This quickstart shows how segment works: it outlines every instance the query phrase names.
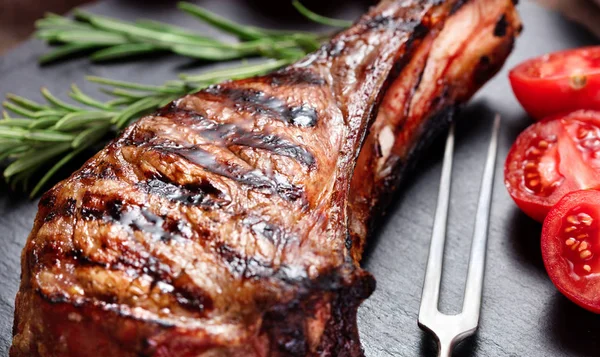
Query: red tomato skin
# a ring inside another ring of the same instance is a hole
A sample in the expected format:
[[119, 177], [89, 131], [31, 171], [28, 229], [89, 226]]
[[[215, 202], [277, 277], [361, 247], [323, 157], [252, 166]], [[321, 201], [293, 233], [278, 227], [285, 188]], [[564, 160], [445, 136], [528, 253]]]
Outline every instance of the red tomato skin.
[[[523, 189], [520, 187], [513, 187], [509, 179], [511, 171], [510, 167], [511, 161], [518, 161], [517, 157], [522, 156], [523, 147], [527, 147], [528, 136], [534, 133], [546, 132], [550, 131], [550, 122], [564, 120], [570, 120], [570, 118], [577, 120], [587, 120], [591, 122], [600, 124], [600, 111], [596, 111], [578, 110], [566, 115], [557, 115], [551, 116], [531, 125], [521, 132], [511, 147], [505, 161], [504, 172], [504, 180], [507, 190], [511, 197], [520, 209], [530, 217], [539, 222], [543, 223], [550, 209], [565, 195], [571, 192], [579, 190], [593, 189], [600, 190], [600, 172], [594, 173], [597, 179], [593, 182], [586, 186], [581, 186], [572, 180], [573, 176], [578, 178], [589, 177], [589, 173], [584, 175], [583, 173], [575, 174], [568, 168], [558, 173], [567, 177], [563, 184], [559, 187], [551, 197], [540, 197], [533, 195], [523, 194]], [[558, 157], [559, 169], [564, 169], [560, 162], [564, 161], [564, 158]], [[556, 132], [559, 140], [569, 140], [568, 138], [564, 138], [560, 133]]]
[[542, 203], [535, 203], [516, 197], [512, 197], [514, 201], [521, 210], [528, 216], [538, 222], [543, 222], [547, 216], [547, 212], [552, 208], [548, 204]]
[[571, 278], [568, 264], [562, 256], [562, 242], [557, 233], [561, 230], [563, 218], [576, 204], [584, 203], [596, 205], [600, 208], [600, 191], [594, 190], [582, 190], [569, 193], [560, 200], [549, 212], [544, 221], [541, 240], [542, 256], [546, 270], [552, 282], [559, 291], [570, 300], [581, 307], [596, 314], [600, 314], [600, 276], [596, 282], [595, 293], [592, 298], [584, 296], [574, 288], [574, 284], [569, 284]]
[[[509, 194], [519, 208], [527, 215], [538, 222], [543, 223], [549, 210], [552, 208], [553, 204], [548, 202], [546, 199], [533, 196], [523, 196], [519, 194], [520, 188], [514, 188], [509, 182], [508, 178], [510, 171], [510, 162], [516, 157], [522, 146], [523, 134], [535, 125], [541, 125], [539, 124], [532, 124], [519, 135], [511, 147], [505, 161], [504, 169], [505, 185]], [[553, 120], [558, 118], [558, 116], [553, 116], [540, 121], [540, 123]]]
[[[528, 60], [518, 65], [509, 72], [509, 78], [514, 94], [529, 115], [537, 121], [551, 115], [564, 114], [579, 109], [600, 110], [600, 46], [596, 46], [571, 50], [556, 52], [549, 55]], [[537, 77], [529, 74], [529, 69], [534, 68], [544, 62], [555, 60], [559, 61], [561, 57], [578, 56], [584, 50], [590, 51], [597, 57], [598, 67], [594, 69], [588, 69], [589, 74], [584, 70], [582, 79], [586, 82], [580, 86], [574, 85], [571, 76], [566, 74], [548, 77]]]

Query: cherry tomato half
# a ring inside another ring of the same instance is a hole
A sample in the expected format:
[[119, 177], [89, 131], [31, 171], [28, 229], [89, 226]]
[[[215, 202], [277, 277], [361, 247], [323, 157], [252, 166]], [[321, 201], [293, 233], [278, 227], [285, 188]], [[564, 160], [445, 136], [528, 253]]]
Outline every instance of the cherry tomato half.
[[600, 314], [600, 191], [592, 190], [572, 192], [559, 201], [556, 206], [551, 209], [544, 223], [542, 234], [542, 253], [545, 266], [550, 278], [558, 290], [574, 302], [586, 309]]
[[565, 113], [580, 109], [600, 110], [600, 46], [595, 46], [557, 52], [525, 61], [510, 71], [509, 77], [514, 93], [521, 104], [530, 115], [537, 120], [542, 119], [550, 115]]
[[519, 207], [532, 218], [542, 222], [550, 209], [567, 193], [581, 189], [600, 188], [600, 112], [588, 111], [578, 111], [564, 116], [557, 116], [535, 123], [521, 133], [510, 150], [505, 163], [505, 184], [509, 193]]

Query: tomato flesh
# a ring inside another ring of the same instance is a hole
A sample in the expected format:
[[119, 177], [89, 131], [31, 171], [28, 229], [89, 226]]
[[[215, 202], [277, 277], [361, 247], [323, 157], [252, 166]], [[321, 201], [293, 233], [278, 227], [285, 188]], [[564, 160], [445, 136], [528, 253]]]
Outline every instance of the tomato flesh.
[[532, 117], [538, 120], [549, 116], [568, 112], [580, 109], [600, 110], [600, 46], [594, 46], [552, 53], [523, 62], [510, 71], [509, 77], [513, 91], [521, 104]]
[[564, 197], [549, 213], [544, 223], [542, 234], [542, 253], [546, 269], [554, 285], [566, 296], [579, 305], [593, 312], [600, 313], [600, 191], [592, 190], [585, 190], [572, 192]]
[[507, 157], [505, 165], [505, 184], [511, 197], [524, 212], [541, 223], [551, 207], [569, 192], [582, 189], [600, 188], [600, 112], [586, 111], [578, 111], [565, 116], [557, 116], [534, 124], [521, 133], [513, 145]]

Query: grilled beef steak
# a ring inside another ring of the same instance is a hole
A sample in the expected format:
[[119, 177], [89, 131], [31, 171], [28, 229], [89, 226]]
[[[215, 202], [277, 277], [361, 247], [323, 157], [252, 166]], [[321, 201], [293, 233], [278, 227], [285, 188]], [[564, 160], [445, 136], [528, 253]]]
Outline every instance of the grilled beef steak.
[[450, 119], [455, 109], [498, 70], [509, 53], [520, 25], [512, 0], [391, 0], [380, 3], [350, 28], [304, 60], [268, 76], [225, 83], [179, 99], [153, 115], [142, 118], [75, 173], [42, 196], [33, 230], [22, 253], [22, 282], [17, 296], [12, 356], [124, 356], [184, 357], [215, 356], [362, 356], [356, 324], [356, 309], [375, 287], [374, 278], [358, 266], [375, 211], [386, 205], [381, 199], [395, 187], [415, 151], [432, 137], [433, 128]]

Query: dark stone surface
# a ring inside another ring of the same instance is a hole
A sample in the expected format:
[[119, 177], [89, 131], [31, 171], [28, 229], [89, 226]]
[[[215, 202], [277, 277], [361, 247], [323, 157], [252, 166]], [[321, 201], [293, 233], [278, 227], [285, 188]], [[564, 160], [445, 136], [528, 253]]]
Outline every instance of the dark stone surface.
[[[492, 119], [495, 112], [501, 113], [503, 117], [490, 229], [487, 270], [481, 324], [478, 334], [458, 347], [455, 356], [597, 356], [600, 352], [600, 317], [580, 309], [558, 293], [546, 276], [539, 251], [540, 225], [527, 218], [513, 204], [502, 184], [502, 165], [510, 145], [518, 133], [530, 123], [511, 93], [505, 69], [481, 91], [462, 114], [457, 130], [457, 142], [441, 310], [448, 312], [456, 311], [461, 301], [475, 208]], [[418, 328], [416, 322], [441, 167], [442, 139], [438, 141], [423, 158], [415, 172], [397, 195], [387, 217], [381, 221], [379, 231], [370, 243], [365, 266], [378, 280], [377, 290], [358, 312], [362, 340], [367, 356], [435, 356], [435, 345]], [[10, 92], [40, 100], [38, 89], [44, 86], [63, 96], [72, 82], [91, 92], [95, 87], [82, 80], [86, 74], [157, 84], [174, 77], [177, 72], [198, 70], [200, 64], [188, 59], [164, 56], [115, 64], [93, 65], [84, 58], [41, 68], [36, 65], [36, 58], [48, 49], [40, 42], [33, 39], [0, 59], [0, 97]], [[10, 344], [14, 298], [19, 283], [20, 253], [34, 219], [36, 204], [2, 186], [0, 190], [0, 355], [6, 355]], [[519, 6], [525, 25], [525, 31], [506, 67], [510, 68], [523, 59], [554, 50], [591, 44], [596, 40], [577, 26], [524, 0]], [[235, 1], [212, 0], [199, 2], [204, 6], [246, 23], [307, 29], [315, 27], [294, 16], [288, 5], [265, 6], [266, 1]], [[92, 11], [128, 19], [148, 17], [208, 31], [194, 20], [176, 11], [172, 1], [111, 1], [92, 6]], [[362, 12], [368, 2], [322, 2], [328, 13], [349, 18]], [[313, 8], [319, 9], [319, 2], [313, 1]]]

